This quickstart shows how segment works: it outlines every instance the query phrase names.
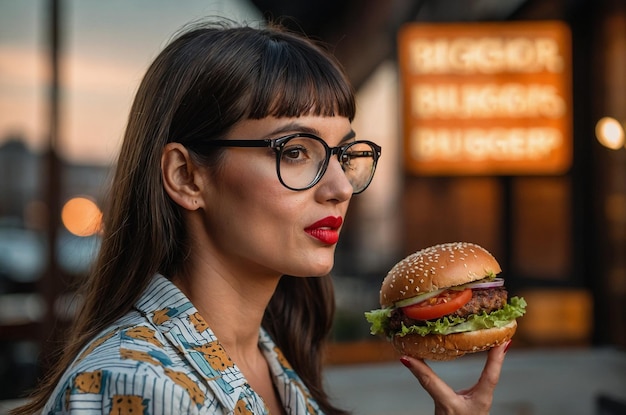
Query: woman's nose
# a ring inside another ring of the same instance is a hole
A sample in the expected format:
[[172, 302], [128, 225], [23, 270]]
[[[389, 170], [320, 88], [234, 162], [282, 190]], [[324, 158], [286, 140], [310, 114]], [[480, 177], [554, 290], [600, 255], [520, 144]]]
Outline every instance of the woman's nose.
[[344, 201], [350, 199], [353, 193], [353, 188], [336, 156], [331, 157], [326, 171], [320, 182], [320, 188], [326, 200], [331, 200]]

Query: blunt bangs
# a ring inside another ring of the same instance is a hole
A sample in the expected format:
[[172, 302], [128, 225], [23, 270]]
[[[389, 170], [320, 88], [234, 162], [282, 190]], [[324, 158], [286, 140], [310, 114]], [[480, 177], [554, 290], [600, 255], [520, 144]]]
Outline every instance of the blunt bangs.
[[343, 116], [352, 121], [356, 110], [354, 91], [340, 65], [330, 56], [320, 49], [312, 49], [310, 44], [303, 44], [301, 40], [284, 33], [271, 33], [259, 57], [259, 78], [250, 96], [249, 118], [260, 119], [270, 116], [277, 117], [296, 117], [306, 115], [329, 116]]

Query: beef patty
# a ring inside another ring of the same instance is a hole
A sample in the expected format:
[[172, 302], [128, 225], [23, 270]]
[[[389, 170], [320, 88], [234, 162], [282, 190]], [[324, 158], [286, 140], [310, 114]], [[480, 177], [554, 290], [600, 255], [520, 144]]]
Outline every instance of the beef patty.
[[[453, 313], [449, 314], [448, 316], [466, 317], [473, 314], [478, 314], [484, 311], [487, 313], [500, 309], [506, 304], [508, 295], [507, 290], [503, 287], [495, 287], [497, 288], [475, 289], [472, 290], [472, 297], [470, 301]], [[411, 319], [404, 314], [401, 309], [394, 309], [391, 314], [389, 321], [388, 330], [392, 332], [400, 330], [403, 323], [406, 327], [413, 325], [424, 325], [423, 321]]]

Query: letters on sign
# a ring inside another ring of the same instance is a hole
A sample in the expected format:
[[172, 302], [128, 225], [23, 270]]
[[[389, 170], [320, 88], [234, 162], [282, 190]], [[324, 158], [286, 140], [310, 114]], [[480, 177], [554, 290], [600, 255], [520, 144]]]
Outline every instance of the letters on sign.
[[561, 22], [508, 22], [479, 24], [411, 24], [403, 28], [399, 35], [399, 57], [402, 83], [405, 157], [407, 170], [419, 174], [556, 174], [565, 172], [571, 164], [572, 139], [571, 124], [571, 58], [569, 29]]

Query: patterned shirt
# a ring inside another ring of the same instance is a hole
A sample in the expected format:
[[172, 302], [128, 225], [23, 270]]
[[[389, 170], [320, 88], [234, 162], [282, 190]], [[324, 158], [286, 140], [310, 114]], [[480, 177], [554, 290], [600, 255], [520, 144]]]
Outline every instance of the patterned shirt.
[[[172, 282], [160, 275], [156, 275], [131, 312], [91, 341], [81, 352], [63, 376], [41, 414], [124, 414], [147, 415], [174, 414], [269, 414], [268, 410], [261, 398], [250, 386], [239, 369], [229, 357], [212, 331], [189, 300]], [[287, 414], [321, 414], [320, 410], [303, 383], [266, 332], [261, 328], [259, 335], [259, 345], [268, 363], [274, 384]]]

